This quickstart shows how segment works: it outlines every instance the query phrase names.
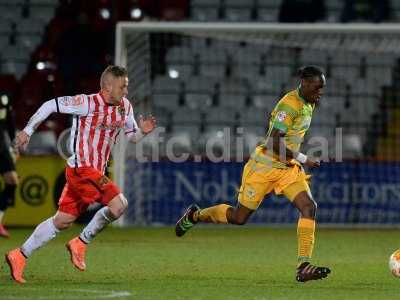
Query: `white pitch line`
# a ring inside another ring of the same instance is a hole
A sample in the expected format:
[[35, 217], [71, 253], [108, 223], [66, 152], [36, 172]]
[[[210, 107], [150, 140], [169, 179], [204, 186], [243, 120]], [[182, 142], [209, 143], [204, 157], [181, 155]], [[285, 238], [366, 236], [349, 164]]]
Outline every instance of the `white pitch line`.
[[[86, 296], [80, 295], [79, 299], [83, 299], [87, 298], [90, 299], [97, 298], [95, 299], [101, 298], [105, 299], [116, 298], [131, 296], [131, 293], [127, 291], [111, 291], [101, 290], [79, 289], [70, 289], [67, 291], [84, 293], [88, 293], [95, 294], [92, 296], [90, 295]], [[66, 299], [70, 296], [57, 295], [59, 296], [55, 295], [50, 296], [44, 295], [42, 296], [38, 295], [33, 298], [38, 300], [55, 299]], [[6, 300], [24, 300], [33, 299], [32, 296], [5, 296], [5, 298], [0, 298]], [[33, 290], [37, 291], [38, 288], [31, 287], [33, 288], [24, 287], [23, 290]], [[53, 292], [58, 292], [62, 290], [56, 289], [52, 289]], [[73, 295], [71, 299], [76, 299]], [[64, 288], [62, 291], [66, 291]]]

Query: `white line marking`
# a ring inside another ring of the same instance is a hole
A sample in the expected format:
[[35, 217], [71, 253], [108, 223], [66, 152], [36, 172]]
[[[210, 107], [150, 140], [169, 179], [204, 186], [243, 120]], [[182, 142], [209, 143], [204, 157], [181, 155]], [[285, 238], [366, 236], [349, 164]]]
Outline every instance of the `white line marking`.
[[[61, 289], [63, 290], [55, 289], [51, 289], [50, 292], [56, 292], [65, 291], [81, 293], [86, 293], [93, 294], [85, 296], [81, 295], [78, 297], [81, 299], [87, 299], [85, 298], [91, 299], [95, 298], [96, 299], [100, 298], [105, 299], [118, 298], [131, 296], [131, 293], [127, 291], [113, 291], [101, 290], [79, 289]], [[33, 298], [38, 300], [57, 299], [76, 299], [75, 295], [48, 295], [50, 296], [45, 295], [41, 296], [36, 294]], [[20, 300], [33, 299], [32, 296], [20, 295], [22, 296], [4, 296], [3, 300]], [[37, 291], [41, 288], [29, 287], [23, 287], [23, 290], [32, 290]], [[77, 293], [72, 293], [75, 294]]]

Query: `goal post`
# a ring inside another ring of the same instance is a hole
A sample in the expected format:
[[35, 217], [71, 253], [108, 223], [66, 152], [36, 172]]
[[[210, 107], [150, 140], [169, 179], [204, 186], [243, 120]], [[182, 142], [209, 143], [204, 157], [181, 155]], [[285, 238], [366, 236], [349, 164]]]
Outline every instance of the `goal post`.
[[[243, 160], [238, 162], [232, 154], [226, 162], [214, 163], [206, 158], [205, 146], [210, 132], [227, 127], [231, 137], [243, 138], [244, 144], [256, 143], [250, 137], [263, 135], [267, 122], [267, 115], [282, 95], [297, 86], [296, 69], [302, 65], [311, 64], [322, 66], [327, 73], [327, 85], [324, 97], [314, 116], [305, 143], [318, 136], [325, 137], [330, 145], [325, 165], [313, 173], [313, 194], [319, 204], [319, 213], [322, 223], [357, 226], [399, 226], [400, 217], [393, 212], [400, 209], [400, 176], [386, 176], [400, 172], [399, 163], [400, 151], [395, 119], [400, 115], [396, 104], [399, 73], [398, 50], [400, 46], [400, 27], [396, 24], [340, 24], [318, 23], [312, 24], [177, 22], [119, 22], [116, 27], [115, 64], [127, 67], [130, 81], [128, 98], [133, 101], [135, 113], [156, 113], [162, 133], [148, 139], [138, 147], [130, 144], [120, 137], [113, 151], [113, 174], [116, 182], [122, 189], [131, 204], [121, 224], [171, 224], [189, 202], [199, 202], [203, 206], [224, 202], [236, 205], [235, 188], [239, 186]], [[280, 224], [294, 223], [298, 213], [280, 198], [273, 197], [262, 205], [252, 220], [257, 223]], [[182, 136], [187, 137], [189, 159], [183, 162], [172, 162], [167, 155], [170, 139], [182, 140]], [[157, 154], [149, 157], [144, 153], [157, 143]], [[241, 154], [246, 159], [252, 153], [248, 148]], [[309, 142], [304, 149], [313, 148]]]

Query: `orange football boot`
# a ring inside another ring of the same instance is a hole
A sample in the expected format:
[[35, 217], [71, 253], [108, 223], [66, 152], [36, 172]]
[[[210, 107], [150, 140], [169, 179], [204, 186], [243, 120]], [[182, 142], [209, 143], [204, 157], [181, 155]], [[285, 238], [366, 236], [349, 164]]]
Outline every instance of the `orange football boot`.
[[26, 261], [26, 260], [25, 256], [21, 253], [20, 248], [16, 248], [6, 253], [5, 257], [6, 261], [10, 268], [11, 275], [14, 280], [19, 283], [25, 283], [26, 281], [23, 277], [23, 272], [25, 267]]
[[74, 266], [81, 271], [85, 271], [86, 267], [85, 260], [86, 245], [83, 241], [78, 238], [80, 237], [75, 237], [66, 244], [66, 248], [67, 248], [70, 254], [71, 261]]

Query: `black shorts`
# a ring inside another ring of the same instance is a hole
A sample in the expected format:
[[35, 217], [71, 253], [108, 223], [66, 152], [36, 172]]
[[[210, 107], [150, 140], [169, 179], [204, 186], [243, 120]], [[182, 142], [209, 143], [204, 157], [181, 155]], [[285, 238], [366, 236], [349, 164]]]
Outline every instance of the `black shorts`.
[[10, 152], [7, 143], [6, 143], [0, 139], [0, 174], [3, 174], [7, 172], [14, 171], [16, 170], [15, 166], [14, 161]]

